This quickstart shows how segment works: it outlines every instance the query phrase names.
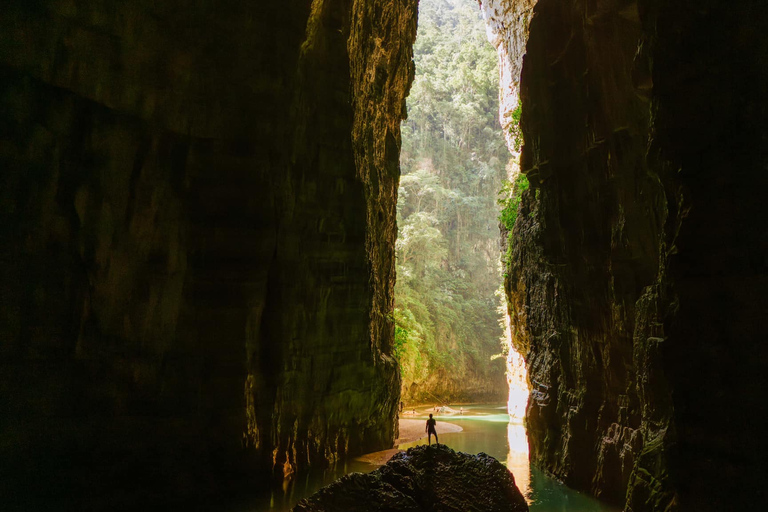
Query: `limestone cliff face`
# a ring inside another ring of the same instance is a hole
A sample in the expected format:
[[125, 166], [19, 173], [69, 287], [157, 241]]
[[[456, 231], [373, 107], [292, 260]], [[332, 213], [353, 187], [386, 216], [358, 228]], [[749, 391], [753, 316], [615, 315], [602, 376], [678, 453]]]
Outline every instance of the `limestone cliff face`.
[[502, 403], [507, 401], [508, 395], [508, 388], [506, 384], [505, 367], [501, 359], [491, 359], [494, 354], [487, 351], [479, 356], [480, 362], [468, 357], [453, 369], [449, 370], [442, 369], [431, 372], [422, 380], [408, 382], [404, 380], [401, 390], [401, 399], [407, 404], [481, 403]]
[[413, 72], [410, 52], [416, 29], [416, 1], [196, 2], [198, 3], [11, 1], [0, 18], [0, 160], [0, 279], [2, 283], [0, 330], [1, 449], [0, 494], [8, 506], [31, 509], [65, 496], [64, 508], [98, 507], [101, 499], [115, 506], [212, 493], [256, 475], [256, 483], [349, 453], [387, 446], [397, 434], [395, 419], [400, 380], [390, 350], [393, 327], [385, 315], [392, 309], [395, 221], [400, 119]]
[[761, 459], [768, 450], [760, 426], [749, 418], [766, 417], [766, 324], [760, 317], [768, 305], [766, 271], [768, 220], [760, 192], [768, 182], [766, 62], [768, 47], [765, 43], [768, 12], [756, 2], [572, 1], [538, 0], [531, 19], [521, 81], [523, 147], [520, 167], [531, 183], [518, 213], [506, 286], [516, 345], [525, 354], [532, 390], [527, 419], [532, 461], [571, 484], [632, 511], [749, 509], [749, 502], [760, 498], [768, 478]]
[[499, 58], [500, 89], [499, 94], [499, 118], [508, 147], [513, 154], [518, 152], [514, 139], [515, 130], [512, 126], [514, 122], [512, 115], [519, 105], [519, 84], [525, 47], [528, 37], [528, 29], [533, 10], [537, 0], [478, 0], [482, 14], [486, 24], [488, 40], [497, 50]]

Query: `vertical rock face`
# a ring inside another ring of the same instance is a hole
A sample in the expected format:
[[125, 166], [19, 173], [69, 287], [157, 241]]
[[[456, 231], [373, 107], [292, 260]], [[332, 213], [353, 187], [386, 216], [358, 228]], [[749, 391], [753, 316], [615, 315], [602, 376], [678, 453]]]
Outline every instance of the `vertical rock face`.
[[528, 35], [528, 29], [533, 10], [537, 0], [478, 0], [486, 25], [488, 39], [497, 50], [499, 57], [500, 89], [499, 98], [500, 102], [499, 117], [508, 146], [513, 153], [517, 153], [515, 140], [515, 131], [513, 113], [518, 107], [519, 101], [519, 84], [523, 58]]
[[249, 478], [258, 483], [351, 452], [384, 447], [395, 438], [399, 379], [391, 352], [393, 267], [400, 121], [412, 75], [411, 46], [417, 29], [415, 0], [194, 3], [129, 1], [118, 3], [49, 1], [11, 1], [0, 20], [0, 161], [0, 294], [0, 437], [0, 494], [9, 506], [31, 509], [67, 495], [64, 508], [133, 503], [215, 492]]
[[632, 510], [719, 510], [749, 508], [749, 503], [763, 496], [767, 480], [763, 459], [768, 451], [760, 423], [749, 418], [765, 418], [768, 362], [765, 341], [768, 330], [762, 316], [767, 306], [768, 217], [760, 191], [768, 185], [766, 131], [768, 56], [766, 7], [756, 2], [696, 2], [539, 0], [534, 10], [521, 78], [523, 148], [520, 166], [532, 185], [522, 198], [514, 233], [512, 259], [505, 284], [518, 348], [526, 355], [532, 391], [527, 419], [532, 461], [570, 484]]
[[[626, 14], [615, 7], [583, 2], [564, 3], [540, 0], [534, 10], [521, 81], [524, 145], [520, 166], [532, 185], [524, 195], [515, 230], [507, 287], [516, 342], [526, 355], [532, 393], [527, 413], [532, 460], [577, 488], [588, 490], [601, 498], [621, 504], [644, 439], [649, 446], [665, 436], [671, 410], [658, 404], [643, 402], [641, 385], [649, 377], [642, 372], [656, 371], [663, 378], [658, 353], [638, 347], [646, 341], [641, 318], [650, 326], [660, 322], [650, 309], [658, 306], [659, 261], [667, 210], [663, 188], [644, 157], [650, 126], [650, 100], [637, 88], [633, 59], [643, 32], [636, 5], [626, 6]], [[657, 424], [644, 422], [643, 411], [662, 416]]]

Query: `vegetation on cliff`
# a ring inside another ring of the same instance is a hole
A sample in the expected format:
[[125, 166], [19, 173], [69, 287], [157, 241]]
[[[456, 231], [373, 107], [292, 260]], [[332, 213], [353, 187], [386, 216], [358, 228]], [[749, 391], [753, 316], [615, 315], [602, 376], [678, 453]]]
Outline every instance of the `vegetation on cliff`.
[[501, 208], [499, 216], [499, 220], [507, 237], [507, 249], [504, 258], [505, 265], [509, 265], [513, 243], [513, 232], [515, 223], [517, 219], [517, 213], [522, 199], [522, 195], [529, 187], [529, 182], [525, 174], [518, 174], [513, 181], [504, 181], [501, 189], [499, 195], [498, 203]]
[[497, 117], [499, 84], [496, 52], [486, 39], [485, 28], [476, 4], [467, 0], [421, 0], [419, 15], [419, 30], [414, 52], [417, 74], [408, 102], [409, 120], [403, 125], [402, 174], [399, 188], [396, 305], [396, 351], [401, 362], [404, 399], [479, 399], [506, 394], [503, 361], [491, 361], [491, 357], [500, 351], [499, 342], [502, 332], [498, 319], [496, 291], [500, 282], [497, 193], [503, 182], [509, 156]]

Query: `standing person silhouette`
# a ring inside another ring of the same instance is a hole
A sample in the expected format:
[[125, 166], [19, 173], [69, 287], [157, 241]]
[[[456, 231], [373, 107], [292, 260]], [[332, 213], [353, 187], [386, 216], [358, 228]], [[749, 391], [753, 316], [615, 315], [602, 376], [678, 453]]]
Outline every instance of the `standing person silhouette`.
[[439, 444], [438, 440], [438, 436], [435, 428], [436, 424], [436, 420], [434, 419], [432, 414], [430, 412], [429, 418], [426, 422], [426, 428], [425, 430], [428, 434], [428, 444], [432, 445], [431, 444], [431, 436], [434, 434], [436, 440], [436, 444]]

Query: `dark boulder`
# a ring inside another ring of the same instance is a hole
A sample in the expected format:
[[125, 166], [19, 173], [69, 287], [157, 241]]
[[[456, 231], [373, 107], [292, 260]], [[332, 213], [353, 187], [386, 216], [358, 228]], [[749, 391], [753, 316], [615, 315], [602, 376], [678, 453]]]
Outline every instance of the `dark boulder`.
[[483, 453], [474, 455], [457, 452], [443, 445], [414, 447], [396, 454], [386, 465], [368, 474], [354, 473], [345, 476], [298, 503], [292, 512], [399, 511], [515, 512], [529, 510], [525, 500], [515, 484], [513, 475], [497, 460]]

